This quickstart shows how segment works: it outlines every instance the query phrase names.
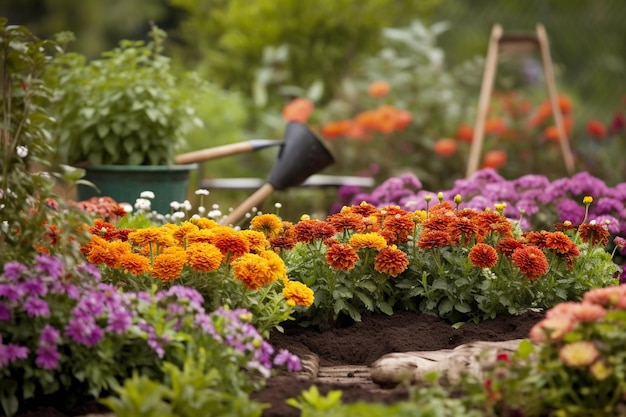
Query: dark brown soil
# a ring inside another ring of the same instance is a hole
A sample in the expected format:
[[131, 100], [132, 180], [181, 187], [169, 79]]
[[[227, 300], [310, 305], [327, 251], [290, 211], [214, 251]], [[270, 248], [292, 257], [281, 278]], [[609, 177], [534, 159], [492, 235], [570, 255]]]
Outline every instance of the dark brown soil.
[[[543, 317], [543, 313], [529, 312], [519, 316], [501, 317], [479, 323], [467, 323], [456, 329], [445, 321], [434, 316], [407, 312], [397, 312], [392, 316], [377, 316], [364, 317], [362, 321], [328, 331], [322, 332], [315, 329], [291, 326], [286, 329], [284, 334], [276, 332], [271, 335], [270, 342], [275, 348], [286, 348], [298, 355], [315, 354], [319, 357], [319, 366], [356, 365], [368, 366], [385, 354], [394, 352], [427, 351], [453, 348], [463, 344], [475, 341], [501, 341], [524, 338], [528, 336], [530, 328]], [[253, 399], [272, 405], [264, 411], [263, 417], [299, 417], [299, 411], [285, 403], [286, 399], [296, 397], [315, 382], [309, 379], [295, 378], [288, 374], [281, 374], [270, 379], [264, 389], [253, 394]], [[323, 394], [338, 388], [342, 390], [342, 401], [347, 402], [361, 401], [392, 402], [408, 398], [404, 390], [377, 390], [373, 392], [369, 389], [358, 386], [350, 386], [327, 383], [321, 384], [315, 383]]]
[[[501, 317], [478, 324], [468, 323], [456, 329], [443, 320], [434, 316], [407, 312], [397, 312], [392, 316], [365, 316], [361, 322], [344, 324], [332, 330], [321, 332], [314, 328], [303, 328], [291, 323], [285, 329], [285, 333], [273, 332], [269, 341], [276, 349], [285, 348], [300, 356], [314, 354], [319, 358], [319, 365], [323, 367], [344, 365], [367, 366], [385, 354], [394, 352], [427, 351], [451, 348], [474, 341], [503, 341], [527, 337], [531, 327], [543, 317], [542, 313], [529, 312], [519, 316]], [[289, 398], [294, 398], [315, 383], [323, 394], [331, 390], [341, 389], [343, 402], [370, 401], [389, 403], [406, 399], [408, 394], [402, 389], [381, 389], [373, 391], [357, 384], [351, 385], [315, 382], [311, 379], [297, 378], [293, 374], [283, 373], [270, 378], [265, 388], [253, 394], [250, 398], [271, 405], [264, 412], [263, 417], [299, 417], [299, 411], [284, 402]], [[104, 413], [107, 409], [94, 401], [64, 413], [53, 407], [41, 407], [18, 415], [17, 417], [62, 417]]]

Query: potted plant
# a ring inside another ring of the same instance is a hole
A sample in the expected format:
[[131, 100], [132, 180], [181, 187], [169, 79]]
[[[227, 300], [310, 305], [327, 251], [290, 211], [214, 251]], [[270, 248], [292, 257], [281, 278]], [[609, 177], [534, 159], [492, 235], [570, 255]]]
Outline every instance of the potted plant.
[[[54, 137], [57, 162], [86, 169], [85, 177], [99, 188], [79, 186], [78, 199], [86, 199], [98, 194], [109, 196], [120, 202], [134, 201], [142, 191], [156, 191], [153, 208], [160, 212], [169, 212], [169, 202], [184, 200], [190, 170], [195, 168], [196, 164], [174, 165], [174, 157], [185, 141], [185, 136], [193, 127], [202, 125], [191, 106], [192, 92], [197, 91], [197, 83], [192, 74], [176, 75], [169, 58], [162, 54], [166, 32], [152, 24], [149, 42], [124, 40], [116, 48], [102, 53], [100, 59], [88, 60], [81, 54], [64, 52], [54, 57], [46, 79], [55, 92], [50, 111], [57, 121]], [[74, 36], [66, 32], [58, 36], [58, 42], [65, 46]]]

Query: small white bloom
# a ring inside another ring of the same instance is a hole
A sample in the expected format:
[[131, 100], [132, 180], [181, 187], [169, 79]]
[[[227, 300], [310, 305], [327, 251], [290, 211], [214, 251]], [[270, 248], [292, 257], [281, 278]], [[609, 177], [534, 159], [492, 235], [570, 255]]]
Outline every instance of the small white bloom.
[[170, 207], [174, 210], [179, 210], [181, 206], [179, 202], [173, 201], [171, 202], [170, 203]]
[[192, 209], [192, 206], [189, 200], [185, 200], [182, 204], [182, 207], [183, 209], [188, 211]]
[[18, 157], [23, 158], [25, 158], [28, 154], [28, 148], [25, 146], [24, 146], [21, 145], [16, 147], [16, 150]]
[[178, 212], [173, 213], [172, 216], [175, 219], [182, 219], [186, 216], [184, 212], [176, 211]]
[[205, 214], [206, 212], [206, 208], [203, 206], [199, 206], [197, 209], [198, 213], [201, 214]]
[[278, 202], [274, 204], [275, 208], [281, 208], [282, 206], [282, 204]]
[[150, 200], [143, 198], [138, 198], [136, 201], [134, 206], [136, 210], [141, 211], [149, 211], [151, 207], [151, 203]]
[[[3, 221], [1, 224], [0, 229], [5, 233], [9, 232], [8, 231], [9, 226], [8, 221]], [[4, 205], [2, 205], [2, 208], [4, 208]]]
[[125, 212], [127, 213], [131, 213], [133, 210], [133, 206], [127, 203], [122, 203], [121, 205]]
[[588, 223], [591, 225], [595, 225], [597, 223], [595, 219], [593, 220], [592, 220]]
[[212, 210], [206, 215], [210, 218], [214, 218], [212, 219], [218, 218], [222, 216], [222, 212], [219, 210]]
[[213, 204], [212, 207], [212, 209], [219, 209], [219, 205], [217, 204]]
[[197, 214], [195, 214], [190, 217], [193, 219], [197, 219], [201, 218], [201, 216]]
[[199, 189], [195, 191], [195, 195], [204, 195], [208, 196], [210, 192], [208, 190], [204, 189]]
[[155, 198], [155, 194], [151, 191], [143, 191], [142, 193], [141, 191], [140, 197], [146, 199], [153, 199]]

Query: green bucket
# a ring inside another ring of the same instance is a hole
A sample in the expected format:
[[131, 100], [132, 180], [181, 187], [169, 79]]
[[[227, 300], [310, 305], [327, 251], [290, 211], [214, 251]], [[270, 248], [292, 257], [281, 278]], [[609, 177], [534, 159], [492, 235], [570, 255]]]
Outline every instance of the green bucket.
[[197, 168], [197, 164], [180, 165], [133, 166], [117, 165], [93, 166], [86, 167], [86, 174], [84, 179], [93, 183], [99, 190], [80, 184], [77, 191], [79, 202], [98, 196], [109, 196], [119, 203], [128, 203], [133, 205], [142, 192], [149, 191], [155, 193], [155, 198], [151, 200], [151, 208], [164, 215], [171, 212], [170, 202], [182, 202], [186, 199], [186, 195], [191, 171]]

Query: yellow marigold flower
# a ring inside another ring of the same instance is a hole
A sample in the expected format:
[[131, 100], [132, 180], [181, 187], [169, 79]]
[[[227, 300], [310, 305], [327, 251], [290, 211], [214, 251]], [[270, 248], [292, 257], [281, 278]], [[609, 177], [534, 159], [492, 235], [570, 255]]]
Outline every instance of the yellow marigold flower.
[[592, 374], [595, 379], [600, 381], [604, 380], [610, 376], [612, 372], [606, 365], [603, 361], [597, 361], [591, 365], [589, 369], [590, 373]]
[[160, 279], [165, 282], [179, 279], [187, 258], [176, 251], [173, 253], [161, 253], [155, 257], [153, 266], [152, 277]]
[[187, 262], [194, 270], [204, 272], [211, 272], [217, 270], [220, 266], [224, 257], [218, 248], [211, 244], [203, 242], [195, 243], [188, 246], [186, 252]]
[[428, 216], [428, 214], [426, 210], [417, 210], [413, 212], [414, 216], [414, 220], [417, 222], [425, 220]]
[[283, 289], [282, 293], [286, 300], [287, 304], [292, 306], [294, 305], [305, 306], [307, 307], [313, 304], [314, 300], [314, 292], [308, 287], [304, 284], [300, 282], [296, 281], [288, 281]]
[[[156, 242], [159, 246], [164, 247], [174, 246], [177, 244], [176, 240], [173, 235], [173, 230], [169, 227], [159, 227], [159, 233], [156, 237]], [[172, 225], [175, 226], [177, 225]]]
[[235, 259], [232, 263], [234, 278], [243, 282], [247, 288], [254, 290], [258, 289], [272, 282], [275, 276], [269, 262], [264, 258], [258, 255], [250, 253], [246, 253]]
[[158, 238], [161, 233], [157, 227], [147, 227], [149, 228], [139, 229], [129, 233], [128, 238], [130, 241], [140, 246], [144, 246], [152, 243], [156, 243]]
[[260, 256], [267, 260], [271, 270], [274, 276], [272, 281], [276, 280], [280, 280], [287, 283], [288, 279], [287, 274], [288, 270], [282, 258], [275, 252], [271, 250], [267, 250], [259, 253]]
[[571, 343], [562, 346], [559, 352], [559, 359], [566, 365], [572, 367], [578, 367], [591, 365], [598, 358], [599, 352], [594, 343], [587, 341], [579, 341]]
[[380, 250], [387, 247], [387, 242], [383, 236], [374, 232], [369, 233], [356, 233], [350, 238], [349, 243], [356, 250], [363, 248], [372, 248], [378, 250]]
[[188, 234], [195, 232], [199, 230], [198, 226], [188, 221], [184, 221], [173, 233], [173, 237], [175, 238], [178, 243], [184, 243]]
[[593, 201], [593, 197], [591, 196], [585, 196], [583, 199], [583, 204], [588, 205], [592, 203]]
[[262, 232], [268, 239], [271, 238], [276, 237], [283, 232], [282, 220], [277, 216], [273, 214], [261, 214], [253, 217], [250, 222], [250, 226], [252, 230]]
[[201, 217], [203, 218], [193, 218], [189, 220], [192, 222], [201, 229], [210, 229], [215, 227], [220, 226], [219, 223], [212, 219]]
[[[265, 234], [259, 231], [253, 230], [243, 230], [239, 232], [249, 243], [250, 247], [250, 251], [257, 253], [262, 252], [266, 250], [270, 247], [270, 243]], [[281, 232], [282, 230], [282, 223], [281, 225]]]
[[395, 277], [406, 270], [409, 264], [408, 258], [406, 254], [394, 245], [390, 246], [392, 247], [384, 248], [376, 255], [374, 266], [375, 270], [381, 273], [391, 275], [389, 276]]
[[120, 256], [119, 261], [119, 266], [126, 271], [136, 275], [140, 275], [151, 270], [150, 259], [140, 254], [136, 253], [127, 253]]

